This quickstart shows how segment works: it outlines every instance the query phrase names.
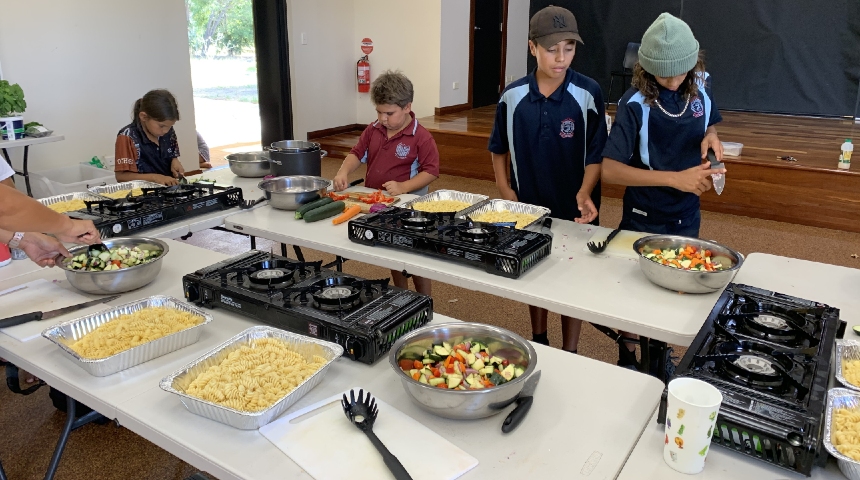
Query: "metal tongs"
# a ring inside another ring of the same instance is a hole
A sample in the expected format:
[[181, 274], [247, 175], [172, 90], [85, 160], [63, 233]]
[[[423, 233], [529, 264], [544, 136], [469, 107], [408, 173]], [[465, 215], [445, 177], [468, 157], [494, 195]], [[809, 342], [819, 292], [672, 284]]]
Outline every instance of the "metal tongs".
[[[724, 188], [725, 184], [725, 174], [713, 174], [711, 175], [715, 192], [719, 195], [721, 194]], [[710, 162], [710, 168], [715, 169], [725, 169], [725, 164], [717, 160], [715, 153], [713, 149], [709, 148], [707, 153], [707, 157]]]

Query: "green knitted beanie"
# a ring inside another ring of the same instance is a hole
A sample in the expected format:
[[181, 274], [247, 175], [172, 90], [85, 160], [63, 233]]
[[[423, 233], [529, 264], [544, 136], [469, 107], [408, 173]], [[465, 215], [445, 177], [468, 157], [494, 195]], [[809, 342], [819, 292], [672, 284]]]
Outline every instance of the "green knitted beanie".
[[672, 77], [686, 73], [693, 69], [697, 62], [699, 50], [699, 44], [688, 25], [683, 21], [668, 13], [662, 13], [649, 27], [644, 34], [639, 50], [639, 63], [645, 71], [659, 77]]

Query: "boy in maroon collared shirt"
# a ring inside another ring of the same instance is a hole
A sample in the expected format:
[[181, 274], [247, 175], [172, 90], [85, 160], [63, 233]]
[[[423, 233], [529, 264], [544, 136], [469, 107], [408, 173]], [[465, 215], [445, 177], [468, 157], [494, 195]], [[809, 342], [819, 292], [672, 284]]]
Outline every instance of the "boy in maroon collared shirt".
[[[365, 183], [368, 188], [385, 189], [390, 196], [408, 193], [422, 195], [427, 193], [429, 184], [439, 176], [439, 154], [434, 140], [429, 132], [419, 124], [411, 109], [414, 93], [411, 81], [400, 72], [385, 71], [374, 81], [371, 90], [371, 99], [376, 107], [378, 119], [365, 128], [358, 142], [347, 156], [334, 179], [334, 190], [339, 191], [348, 187], [348, 175], [354, 171], [363, 163], [367, 164]], [[430, 279], [413, 276], [416, 291], [428, 295], [432, 292]], [[408, 288], [408, 281], [400, 272], [392, 271], [392, 277], [397, 287]]]

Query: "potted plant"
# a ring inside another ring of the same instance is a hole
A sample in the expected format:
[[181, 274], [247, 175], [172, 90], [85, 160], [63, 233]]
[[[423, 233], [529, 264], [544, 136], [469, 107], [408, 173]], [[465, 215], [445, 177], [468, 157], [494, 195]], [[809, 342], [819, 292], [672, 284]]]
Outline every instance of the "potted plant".
[[23, 138], [24, 134], [24, 124], [22, 114], [26, 108], [26, 104], [23, 91], [18, 84], [11, 84], [5, 80], [0, 80], [0, 134], [3, 140], [11, 140]]

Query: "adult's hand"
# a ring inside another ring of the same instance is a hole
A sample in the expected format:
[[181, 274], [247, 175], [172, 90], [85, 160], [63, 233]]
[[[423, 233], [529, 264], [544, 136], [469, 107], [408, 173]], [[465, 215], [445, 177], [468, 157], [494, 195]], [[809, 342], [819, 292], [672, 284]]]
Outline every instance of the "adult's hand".
[[171, 163], [171, 170], [173, 177], [178, 178], [185, 175], [185, 170], [178, 158], [174, 158]]
[[582, 216], [573, 220], [577, 223], [584, 224], [592, 222], [598, 215], [598, 211], [590, 196], [590, 193], [579, 191], [576, 196], [577, 204], [579, 210]]
[[91, 220], [84, 220], [70, 219], [70, 226], [64, 231], [56, 234], [57, 239], [63, 242], [70, 243], [75, 243], [92, 244], [100, 242], [101, 238], [99, 233]]
[[25, 252], [32, 261], [43, 267], [51, 267], [55, 266], [55, 259], [59, 254], [67, 258], [71, 256], [67, 249], [63, 245], [60, 241], [53, 237], [38, 233], [30, 232], [26, 232], [18, 247]]
[[711, 169], [709, 163], [702, 164], [676, 173], [674, 179], [674, 188], [686, 192], [693, 193], [697, 195], [701, 195], [712, 187], [710, 175], [714, 174], [725, 173], [725, 169]]

